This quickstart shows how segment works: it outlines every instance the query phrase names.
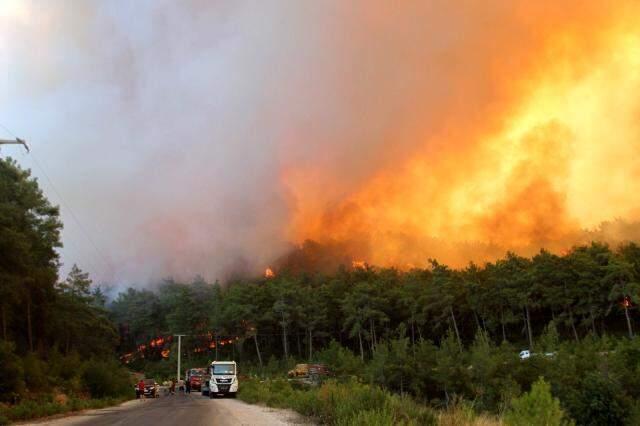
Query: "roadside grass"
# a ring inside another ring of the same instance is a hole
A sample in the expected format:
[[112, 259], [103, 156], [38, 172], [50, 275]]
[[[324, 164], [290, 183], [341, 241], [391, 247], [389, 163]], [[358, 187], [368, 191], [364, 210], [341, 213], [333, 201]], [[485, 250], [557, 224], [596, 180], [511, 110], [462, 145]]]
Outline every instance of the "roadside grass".
[[28, 420], [89, 409], [97, 409], [117, 405], [130, 399], [121, 397], [119, 398], [87, 399], [71, 398], [65, 403], [47, 401], [27, 400], [15, 405], [0, 405], [0, 425], [6, 425], [12, 422]]
[[313, 418], [323, 424], [338, 425], [437, 425], [437, 419], [433, 410], [416, 402], [410, 398], [398, 396], [380, 388], [359, 382], [354, 379], [341, 383], [331, 380], [315, 388], [296, 389], [287, 380], [281, 379], [261, 381], [254, 379], [243, 380], [238, 396], [242, 400], [249, 403], [262, 403], [271, 407], [292, 409], [300, 414]]
[[471, 406], [460, 403], [438, 413], [438, 426], [500, 426], [504, 424], [501, 418], [488, 414], [476, 412]]

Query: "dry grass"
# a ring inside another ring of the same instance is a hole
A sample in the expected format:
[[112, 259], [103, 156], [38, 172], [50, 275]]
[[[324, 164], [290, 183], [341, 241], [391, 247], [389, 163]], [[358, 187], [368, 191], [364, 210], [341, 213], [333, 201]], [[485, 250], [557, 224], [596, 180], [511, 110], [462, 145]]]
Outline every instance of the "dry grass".
[[502, 426], [503, 424], [500, 418], [484, 414], [476, 414], [470, 407], [466, 407], [463, 405], [457, 405], [447, 410], [440, 412], [438, 415], [438, 424], [442, 426]]

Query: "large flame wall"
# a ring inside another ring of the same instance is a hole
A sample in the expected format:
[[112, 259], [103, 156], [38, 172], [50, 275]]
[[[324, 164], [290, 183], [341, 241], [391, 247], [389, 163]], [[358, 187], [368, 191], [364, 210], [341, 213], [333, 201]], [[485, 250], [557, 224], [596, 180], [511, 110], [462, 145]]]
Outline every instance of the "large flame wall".
[[[492, 258], [508, 249], [528, 253], [544, 246], [559, 251], [588, 238], [584, 231], [616, 218], [634, 222], [640, 209], [640, 9], [628, 2], [580, 2], [463, 2], [457, 10], [438, 2], [422, 9], [407, 6], [369, 13], [364, 23], [372, 33], [390, 34], [371, 55], [372, 64], [392, 70], [373, 75], [381, 85], [379, 96], [371, 96], [372, 105], [358, 105], [366, 115], [394, 95], [393, 88], [405, 95], [387, 122], [359, 121], [359, 125], [372, 127], [383, 141], [379, 150], [353, 153], [353, 162], [370, 159], [380, 165], [351, 186], [342, 186], [330, 167], [290, 167], [281, 174], [284, 182], [291, 189], [295, 214], [289, 232], [293, 240], [352, 241], [355, 254], [375, 264], [409, 266], [433, 257], [457, 264]], [[451, 26], [453, 30], [436, 23], [438, 15]], [[424, 17], [423, 23], [411, 21], [411, 15]], [[379, 159], [380, 153], [388, 152], [388, 161]], [[351, 102], [347, 89], [344, 102]], [[390, 41], [399, 42], [392, 50]]]

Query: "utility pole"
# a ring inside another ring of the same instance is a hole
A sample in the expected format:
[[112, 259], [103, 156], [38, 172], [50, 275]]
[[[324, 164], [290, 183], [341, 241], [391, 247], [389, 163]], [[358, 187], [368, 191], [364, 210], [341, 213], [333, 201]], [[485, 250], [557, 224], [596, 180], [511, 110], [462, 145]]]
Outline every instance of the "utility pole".
[[30, 150], [28, 146], [24, 140], [16, 137], [16, 138], [17, 139], [13, 140], [0, 139], [0, 145], [7, 145], [12, 144], [23, 145], [27, 152], [31, 151]]
[[174, 335], [174, 337], [178, 337], [178, 349], [177, 368], [177, 380], [176, 384], [180, 379], [181, 359], [181, 337], [185, 336], [187, 335]]

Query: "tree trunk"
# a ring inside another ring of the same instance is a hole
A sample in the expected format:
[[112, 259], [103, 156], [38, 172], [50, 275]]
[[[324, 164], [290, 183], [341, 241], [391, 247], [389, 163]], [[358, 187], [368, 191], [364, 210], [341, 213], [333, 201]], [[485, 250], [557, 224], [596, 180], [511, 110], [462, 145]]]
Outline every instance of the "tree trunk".
[[573, 313], [571, 307], [568, 308], [570, 318], [570, 322], [571, 326], [576, 342], [580, 341], [579, 340], [579, 339], [575, 325], [575, 322], [573, 317]]
[[625, 304], [624, 309], [626, 318], [628, 329], [630, 339], [633, 339], [634, 337], [632, 326], [628, 309], [628, 308]]
[[284, 316], [284, 313], [282, 313], [283, 323], [282, 321], [283, 335], [283, 346], [285, 359], [289, 359], [288, 358], [287, 337], [286, 324]]
[[7, 324], [6, 311], [6, 307], [3, 303], [2, 308], [2, 330], [3, 340], [7, 341]]
[[370, 320], [371, 339], [371, 347], [372, 353], [375, 352], [375, 331], [372, 317]]
[[[218, 343], [217, 334], [214, 335], [215, 345], [215, 359], [217, 362], [218, 358]], [[257, 342], [256, 343], [257, 345]]]
[[414, 358], [415, 356], [415, 326], [414, 321], [412, 316], [411, 327], [411, 331], [412, 347], [412, 351]]
[[418, 332], [419, 340], [423, 340], [423, 338], [421, 333], [421, 329], [422, 328], [418, 327]]
[[[261, 354], [258, 343], [257, 337], [257, 333], [253, 335], [255, 345], [258, 358], [260, 367], [262, 368], [263, 366]], [[217, 351], [217, 344], [216, 346], [216, 353]], [[217, 355], [216, 358], [217, 360]]]
[[358, 333], [359, 343], [361, 358], [363, 362], [364, 360], [364, 352], [362, 339], [361, 332], [359, 329]]
[[371, 325], [373, 328], [373, 344], [374, 350], [378, 345], [378, 337], [376, 333], [376, 327], [374, 322], [372, 322]]
[[298, 332], [297, 331], [296, 335], [298, 355], [301, 359], [302, 356], [302, 353], [300, 337], [300, 333]]
[[525, 305], [526, 321], [527, 327], [527, 331], [530, 349], [531, 350], [533, 350], [532, 327], [531, 329], [530, 311], [528, 305]]
[[29, 295], [27, 298], [27, 318], [28, 338], [29, 348], [32, 353], [34, 351], [33, 344], [33, 334], [32, 325], [31, 304], [31, 299]]
[[462, 344], [461, 339], [458, 328], [456, 319], [451, 305], [450, 304], [449, 308], [452, 320], [454, 327], [454, 331], [455, 331], [460, 349], [462, 352]]
[[506, 333], [504, 318], [504, 313], [502, 308], [501, 311], [501, 326], [502, 330], [503, 342], [507, 342]]
[[478, 330], [482, 330], [482, 326], [481, 326], [479, 318], [476, 311], [474, 309], [473, 311], [474, 319]]
[[308, 329], [309, 337], [308, 335], [309, 341], [309, 360], [310, 362], [312, 358], [313, 348], [313, 337], [311, 328]]
[[594, 307], [590, 306], [590, 317], [591, 321], [592, 329], [594, 336], [597, 336], [597, 332], [595, 322], [595, 318], [593, 312], [593, 308]]

